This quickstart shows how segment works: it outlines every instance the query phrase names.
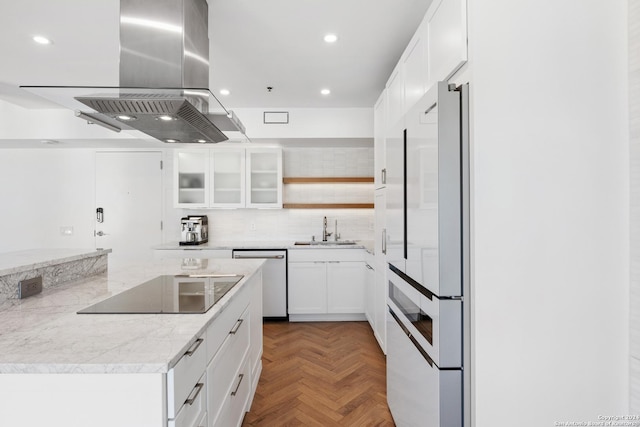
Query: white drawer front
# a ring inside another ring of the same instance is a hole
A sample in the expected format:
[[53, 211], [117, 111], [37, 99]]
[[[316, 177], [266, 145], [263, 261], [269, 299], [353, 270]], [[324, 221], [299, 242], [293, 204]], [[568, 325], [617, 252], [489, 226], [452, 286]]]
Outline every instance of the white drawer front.
[[[237, 377], [242, 362], [248, 352], [249, 344], [249, 336], [250, 324], [249, 309], [247, 309], [240, 318], [233, 330], [235, 333], [229, 335], [216, 355], [207, 368], [208, 405], [207, 411], [211, 420], [216, 420], [227, 397], [231, 392], [236, 383], [233, 379]], [[249, 382], [249, 377], [242, 380]]]
[[168, 413], [168, 418], [173, 419], [176, 415], [188, 397], [206, 368], [206, 347], [204, 338], [198, 338], [185, 354], [171, 370], [167, 373]]
[[240, 427], [245, 413], [250, 391], [250, 365], [246, 357], [241, 368], [234, 379], [232, 388], [225, 400], [218, 418], [212, 424], [213, 427]]
[[206, 427], [206, 404], [207, 400], [206, 385], [206, 374], [204, 374], [193, 388], [186, 401], [174, 419], [168, 421], [168, 427]]
[[207, 363], [213, 358], [232, 329], [248, 305], [250, 300], [250, 293], [248, 289], [250, 286], [243, 285], [243, 287], [230, 303], [208, 328], [206, 333], [207, 345]]

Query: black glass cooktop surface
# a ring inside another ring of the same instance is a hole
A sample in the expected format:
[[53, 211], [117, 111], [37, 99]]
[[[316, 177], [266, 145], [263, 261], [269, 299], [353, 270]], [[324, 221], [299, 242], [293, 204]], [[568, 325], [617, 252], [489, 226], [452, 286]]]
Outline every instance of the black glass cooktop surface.
[[208, 310], [242, 279], [243, 275], [208, 274], [200, 275], [162, 275], [79, 311], [78, 314], [159, 314], [163, 313], [174, 314], [204, 313]]

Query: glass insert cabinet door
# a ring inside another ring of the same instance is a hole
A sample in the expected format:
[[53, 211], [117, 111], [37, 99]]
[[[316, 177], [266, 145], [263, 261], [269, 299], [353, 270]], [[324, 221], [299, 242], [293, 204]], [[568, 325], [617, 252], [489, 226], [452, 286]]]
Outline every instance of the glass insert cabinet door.
[[207, 207], [209, 204], [209, 192], [208, 188], [210, 168], [209, 155], [208, 150], [189, 150], [176, 153], [174, 166], [177, 172], [175, 189], [176, 193], [175, 198], [177, 206], [194, 207]]
[[247, 207], [282, 208], [282, 150], [273, 148], [257, 149], [246, 149], [247, 173]]
[[245, 170], [245, 149], [217, 149], [211, 151], [212, 172], [212, 207], [245, 207], [245, 182], [246, 177]]

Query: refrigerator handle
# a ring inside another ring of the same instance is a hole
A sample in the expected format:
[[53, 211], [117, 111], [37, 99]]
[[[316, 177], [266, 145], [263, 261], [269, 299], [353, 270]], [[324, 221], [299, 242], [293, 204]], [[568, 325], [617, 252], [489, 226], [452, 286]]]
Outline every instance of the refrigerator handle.
[[387, 242], [386, 229], [385, 227], [382, 231], [382, 253], [385, 254], [387, 253]]

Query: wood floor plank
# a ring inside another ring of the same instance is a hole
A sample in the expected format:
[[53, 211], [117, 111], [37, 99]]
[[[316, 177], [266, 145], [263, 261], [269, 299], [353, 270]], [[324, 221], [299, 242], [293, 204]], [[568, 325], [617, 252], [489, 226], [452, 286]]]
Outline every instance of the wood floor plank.
[[386, 361], [367, 322], [312, 322], [306, 323], [264, 322], [263, 370], [250, 412], [246, 414], [242, 426], [246, 427], [261, 426], [374, 426], [387, 427], [394, 426], [386, 401]]

